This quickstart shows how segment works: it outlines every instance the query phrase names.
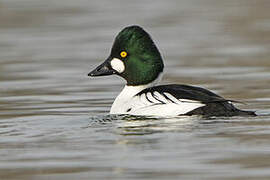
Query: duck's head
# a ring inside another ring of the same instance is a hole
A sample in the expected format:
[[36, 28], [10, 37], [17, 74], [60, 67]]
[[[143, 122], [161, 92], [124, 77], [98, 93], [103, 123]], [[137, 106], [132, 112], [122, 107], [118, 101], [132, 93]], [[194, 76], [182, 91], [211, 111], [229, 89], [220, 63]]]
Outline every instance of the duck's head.
[[152, 82], [157, 79], [160, 73], [162, 73], [164, 65], [163, 64], [162, 58], [157, 47], [156, 46], [148, 33], [138, 26], [130, 26], [123, 29], [116, 37], [112, 47], [111, 52], [109, 56], [105, 61], [95, 69], [88, 74], [90, 76], [103, 76], [107, 75], [116, 74], [122, 77], [127, 81], [127, 85], [133, 85], [131, 86], [142, 85], [147, 84]]

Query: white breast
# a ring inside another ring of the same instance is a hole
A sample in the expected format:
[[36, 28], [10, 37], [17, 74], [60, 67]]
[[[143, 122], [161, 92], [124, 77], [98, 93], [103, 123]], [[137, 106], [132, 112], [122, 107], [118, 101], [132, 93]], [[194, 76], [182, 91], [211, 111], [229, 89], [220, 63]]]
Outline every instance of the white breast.
[[121, 92], [116, 98], [113, 104], [112, 105], [110, 112], [110, 114], [128, 114], [127, 111], [132, 105], [132, 101], [134, 96], [141, 91], [148, 87], [142, 86], [125, 86], [123, 90]]

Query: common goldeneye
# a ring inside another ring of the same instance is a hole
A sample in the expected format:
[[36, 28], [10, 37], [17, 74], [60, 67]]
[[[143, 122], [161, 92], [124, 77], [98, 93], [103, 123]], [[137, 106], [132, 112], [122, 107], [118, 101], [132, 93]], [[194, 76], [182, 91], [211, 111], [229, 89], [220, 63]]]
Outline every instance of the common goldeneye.
[[161, 79], [164, 66], [162, 58], [158, 49], [148, 33], [139, 26], [134, 25], [124, 28], [116, 37], [109, 56], [102, 64], [88, 74], [88, 76], [103, 76], [115, 74], [120, 76], [125, 79], [127, 83], [122, 91], [115, 100], [111, 108], [110, 113], [115, 114], [146, 115], [163, 116], [194, 115], [219, 116], [254, 115], [256, 114], [251, 111], [245, 111], [237, 109], [233, 104], [231, 100], [227, 100], [216, 94], [208, 90], [198, 87], [187, 85], [172, 84], [168, 85], [157, 85]]

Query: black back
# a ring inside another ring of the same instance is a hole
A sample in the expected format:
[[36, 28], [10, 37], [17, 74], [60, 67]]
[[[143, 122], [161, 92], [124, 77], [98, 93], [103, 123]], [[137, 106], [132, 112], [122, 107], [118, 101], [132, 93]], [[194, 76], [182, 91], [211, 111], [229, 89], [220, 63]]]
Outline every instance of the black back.
[[255, 113], [251, 111], [243, 111], [236, 108], [232, 103], [233, 101], [225, 99], [222, 97], [206, 89], [200, 87], [185, 85], [171, 84], [169, 85], [161, 85], [145, 89], [138, 93], [137, 96], [139, 96], [145, 93], [149, 92], [153, 94], [156, 91], [163, 95], [163, 96], [169, 100], [170, 100], [166, 95], [165, 93], [169, 93], [177, 99], [186, 99], [191, 100], [198, 101], [206, 105], [204, 106], [196, 109], [187, 113], [186, 115], [194, 115], [217, 116], [225, 116], [248, 115], [255, 115]]
[[156, 91], [163, 95], [167, 92], [168, 93], [172, 95], [177, 99], [187, 99], [202, 102], [202, 103], [221, 102], [228, 101], [220, 96], [208, 90], [198, 87], [186, 85], [170, 84], [168, 85], [161, 85], [152, 87], [145, 89], [137, 94], [138, 95], [140, 95], [144, 93], [150, 92], [152, 93]]

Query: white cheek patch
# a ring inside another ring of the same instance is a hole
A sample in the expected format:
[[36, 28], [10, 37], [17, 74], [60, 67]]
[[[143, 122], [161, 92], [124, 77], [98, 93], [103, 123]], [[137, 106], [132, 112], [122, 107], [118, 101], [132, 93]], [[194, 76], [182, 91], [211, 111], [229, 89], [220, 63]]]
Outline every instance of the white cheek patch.
[[124, 72], [125, 68], [125, 66], [123, 62], [119, 59], [117, 58], [113, 58], [110, 63], [112, 68], [119, 73], [120, 73]]

